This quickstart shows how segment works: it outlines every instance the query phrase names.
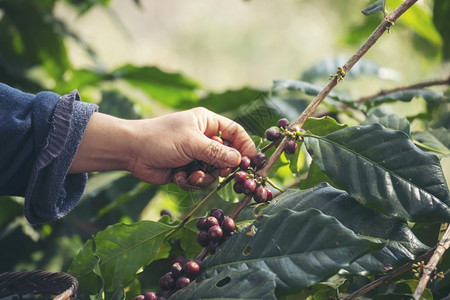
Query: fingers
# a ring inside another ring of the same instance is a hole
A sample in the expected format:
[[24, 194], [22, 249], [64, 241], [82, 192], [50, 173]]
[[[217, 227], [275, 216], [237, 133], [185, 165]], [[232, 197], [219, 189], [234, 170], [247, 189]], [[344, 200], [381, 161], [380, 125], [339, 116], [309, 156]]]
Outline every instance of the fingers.
[[217, 178], [217, 176], [213, 174], [201, 171], [200, 169], [189, 174], [184, 171], [179, 171], [174, 174], [173, 178], [173, 182], [181, 188], [185, 190], [193, 190], [206, 187], [212, 184]]

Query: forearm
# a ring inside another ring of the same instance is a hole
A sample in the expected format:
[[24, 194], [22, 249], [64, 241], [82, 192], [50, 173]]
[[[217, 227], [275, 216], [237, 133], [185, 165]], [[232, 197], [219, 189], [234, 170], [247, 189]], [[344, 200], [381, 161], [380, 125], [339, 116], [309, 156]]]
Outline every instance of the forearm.
[[79, 173], [96, 171], [119, 170], [128, 170], [130, 162], [133, 158], [135, 152], [133, 144], [135, 142], [133, 129], [130, 121], [118, 118], [97, 112], [92, 115], [89, 122], [83, 137], [70, 168], [68, 173]]

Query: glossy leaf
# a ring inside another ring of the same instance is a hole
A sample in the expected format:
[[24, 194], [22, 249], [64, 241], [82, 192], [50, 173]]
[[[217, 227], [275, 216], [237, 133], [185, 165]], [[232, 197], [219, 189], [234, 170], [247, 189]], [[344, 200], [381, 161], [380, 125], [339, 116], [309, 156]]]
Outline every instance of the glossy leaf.
[[276, 273], [277, 293], [283, 294], [292, 292], [308, 285], [322, 281], [330, 277], [359, 257], [369, 252], [375, 251], [384, 246], [358, 237], [350, 230], [346, 228], [334, 218], [325, 215], [315, 209], [302, 212], [297, 212], [286, 209], [274, 215], [262, 216], [250, 226], [223, 244], [216, 254], [206, 259], [202, 265], [203, 277], [210, 278], [225, 270], [232, 269], [244, 270], [249, 269], [262, 269]]
[[384, 111], [379, 107], [377, 107], [369, 111], [368, 115], [365, 121], [362, 122], [361, 125], [369, 125], [377, 123], [382, 125], [385, 127], [390, 129], [402, 131], [408, 135], [410, 135], [410, 124], [406, 118], [402, 118], [394, 114], [388, 113]]
[[447, 1], [434, 1], [433, 10], [433, 20], [435, 25], [437, 29], [440, 33], [443, 40], [443, 49], [444, 59], [450, 59], [450, 22], [448, 22], [448, 17], [450, 13], [450, 3]]
[[197, 282], [192, 283], [186, 288], [177, 292], [170, 297], [171, 300], [198, 299], [268, 299], [277, 299], [275, 295], [275, 274], [265, 270], [260, 269], [240, 270], [227, 269], [216, 276]]
[[[98, 233], [94, 238], [95, 249], [91, 252], [92, 244], [87, 243], [82, 250], [72, 263], [71, 272], [75, 276], [80, 280], [94, 277], [93, 272], [97, 269], [101, 274], [104, 284], [104, 290], [109, 292], [113, 291], [120, 286], [124, 286], [132, 279], [139, 269], [148, 264], [159, 257], [167, 255], [163, 241], [166, 235], [173, 227], [162, 223], [147, 221], [141, 221], [131, 224], [115, 224]], [[96, 259], [98, 261], [93, 266]]]
[[388, 102], [397, 101], [409, 102], [416, 97], [422, 97], [425, 101], [435, 103], [441, 103], [448, 100], [448, 97], [440, 93], [431, 90], [425, 89], [407, 89], [409, 90], [404, 90], [388, 93], [387, 94], [370, 99], [364, 103], [371, 104], [376, 104]]
[[[279, 79], [275, 80], [272, 89], [272, 93], [276, 95], [278, 94], [295, 91], [303, 91], [306, 95], [315, 96], [324, 88], [306, 81], [299, 81], [284, 79]], [[350, 101], [346, 97], [337, 93], [333, 91], [327, 96], [332, 99], [344, 101]], [[333, 72], [333, 75], [336, 71], [336, 68]]]
[[287, 208], [297, 211], [302, 211], [313, 208], [320, 210], [324, 214], [335, 217], [341, 223], [346, 227], [359, 235], [383, 240], [387, 242], [386, 247], [375, 253], [368, 254], [358, 259], [349, 266], [345, 268], [349, 273], [354, 274], [364, 275], [382, 272], [399, 266], [414, 259], [419, 255], [428, 250], [428, 247], [416, 238], [410, 229], [407, 223], [391, 217], [388, 217], [375, 210], [365, 207], [349, 196], [347, 192], [334, 188], [324, 182], [313, 188], [306, 190], [290, 190], [277, 197], [277, 201], [272, 203], [263, 213], [271, 215], [279, 212]]
[[424, 152], [417, 148], [403, 132], [389, 130], [377, 124], [366, 126], [353, 126], [335, 132], [323, 137], [315, 136], [305, 137], [305, 146], [313, 153], [312, 157], [315, 163], [338, 185], [348, 191], [350, 195], [363, 204], [376, 209], [387, 215], [406, 220], [425, 222], [446, 222], [450, 220], [450, 204], [449, 193], [439, 160], [436, 156]]
[[348, 127], [346, 124], [340, 124], [334, 119], [330, 117], [326, 116], [327, 117], [317, 118], [308, 118], [302, 127], [303, 129], [308, 131], [316, 135], [323, 136], [324, 136], [338, 130]]
[[415, 141], [420, 142], [419, 146], [425, 150], [431, 151], [441, 155], [450, 155], [450, 132], [445, 128], [438, 128], [436, 129], [430, 129], [425, 131], [415, 132], [413, 133], [413, 137]]

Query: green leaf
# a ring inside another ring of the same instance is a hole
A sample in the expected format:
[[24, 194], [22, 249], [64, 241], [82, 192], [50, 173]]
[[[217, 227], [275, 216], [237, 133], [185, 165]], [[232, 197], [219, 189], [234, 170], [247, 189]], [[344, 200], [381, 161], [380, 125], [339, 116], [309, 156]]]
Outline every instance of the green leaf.
[[407, 223], [394, 218], [383, 215], [377, 211], [363, 206], [345, 192], [332, 187], [326, 183], [322, 183], [313, 188], [304, 191], [296, 190], [289, 190], [277, 197], [277, 201], [273, 203], [262, 212], [271, 215], [288, 208], [298, 212], [313, 208], [320, 210], [324, 214], [334, 217], [347, 228], [351, 230], [356, 234], [386, 241], [386, 247], [375, 253], [368, 254], [358, 259], [345, 269], [352, 274], [366, 275], [385, 271], [389, 267], [396, 267], [412, 260], [429, 249], [429, 248], [416, 238], [410, 229]]
[[171, 300], [198, 299], [268, 299], [277, 299], [275, 296], [275, 274], [261, 269], [239, 270], [227, 269], [218, 275], [198, 282], [193, 282], [186, 288], [177, 292], [170, 297]]
[[420, 143], [419, 146], [425, 150], [431, 151], [441, 155], [450, 155], [450, 132], [445, 128], [439, 128], [435, 129], [430, 129], [425, 131], [415, 132], [413, 134], [414, 141]]
[[326, 182], [332, 185], [334, 185], [333, 184], [331, 180], [327, 175], [328, 174], [324, 173], [313, 161], [310, 164], [307, 177], [304, 179], [300, 181], [300, 189], [306, 189], [311, 188], [323, 182]]
[[344, 128], [348, 127], [348, 125], [344, 124], [340, 124], [334, 119], [330, 117], [326, 116], [327, 117], [317, 118], [311, 118], [313, 117], [308, 118], [302, 127], [304, 129], [314, 134], [315, 135], [324, 136], [331, 133]]
[[94, 237], [95, 249], [92, 253], [92, 243], [87, 243], [72, 264], [71, 271], [79, 280], [86, 280], [86, 278], [92, 278], [95, 268], [93, 265], [94, 260], [98, 260], [96, 264], [104, 282], [104, 290], [110, 292], [114, 291], [117, 287], [124, 286], [135, 276], [139, 269], [160, 257], [167, 255], [163, 240], [165, 236], [173, 227], [162, 223], [147, 221], [142, 221], [131, 224], [115, 224], [100, 232]]
[[436, 28], [440, 33], [443, 40], [443, 47], [444, 59], [450, 59], [450, 22], [448, 22], [448, 17], [450, 14], [450, 2], [446, 1], [438, 0], [433, 2], [433, 18]]
[[69, 273], [78, 279], [80, 286], [80, 292], [87, 293], [91, 295], [97, 294], [103, 285], [101, 277], [96, 273], [94, 271], [99, 261], [98, 257], [94, 256], [95, 248], [94, 239], [90, 239], [83, 246], [79, 253], [74, 259], [71, 265], [68, 270], [68, 274]]
[[[293, 292], [314, 283], [322, 281], [330, 277], [359, 257], [369, 252], [378, 250], [382, 245], [358, 237], [350, 230], [346, 228], [334, 218], [327, 216], [316, 210], [310, 210], [303, 212], [296, 212], [286, 209], [274, 215], [262, 216], [248, 227], [222, 245], [216, 254], [206, 259], [202, 265], [203, 276], [209, 278], [228, 269], [246, 270], [261, 269], [267, 270], [276, 274], [277, 293], [283, 294]], [[256, 233], [252, 234], [252, 228], [256, 229]]]
[[408, 89], [406, 90], [396, 91], [380, 96], [367, 100], [365, 103], [369, 105], [397, 101], [409, 102], [416, 97], [422, 97], [425, 101], [435, 103], [441, 103], [447, 101], [448, 97], [441, 93], [426, 89]]
[[113, 71], [112, 76], [117, 79], [123, 79], [131, 85], [140, 89], [153, 99], [162, 103], [170, 107], [176, 108], [181, 103], [185, 101], [197, 102], [199, 98], [198, 94], [199, 84], [188, 78], [178, 73], [168, 73], [163, 71], [156, 67], [138, 67], [131, 65], [127, 65]]
[[408, 135], [410, 135], [410, 126], [409, 122], [406, 118], [402, 118], [394, 114], [386, 112], [380, 107], [375, 108], [370, 110], [366, 119], [366, 120], [361, 123], [361, 125], [369, 125], [378, 123], [389, 129], [402, 131]]
[[[419, 36], [433, 45], [438, 47], [442, 47], [442, 39], [433, 22], [432, 15], [432, 11], [425, 5], [414, 5], [408, 9], [399, 19], [397, 23], [404, 25], [415, 32]], [[400, 0], [391, 0], [387, 3], [391, 8], [397, 7], [404, 1]], [[433, 2], [439, 2], [443, 0], [438, 1]]]
[[425, 222], [446, 222], [450, 220], [450, 202], [448, 189], [439, 160], [436, 156], [424, 152], [417, 148], [403, 132], [389, 130], [377, 124], [366, 126], [353, 126], [335, 132], [323, 137], [315, 136], [305, 137], [305, 144], [313, 153], [312, 158], [317, 165], [339, 186], [346, 189], [350, 195], [363, 204], [376, 209], [387, 215], [406, 220]]
[[382, 12], [384, 13], [385, 12], [385, 8], [386, 0], [377, 0], [377, 1], [373, 3], [364, 9], [362, 12], [364, 15], [368, 15], [376, 13], [381, 11]]

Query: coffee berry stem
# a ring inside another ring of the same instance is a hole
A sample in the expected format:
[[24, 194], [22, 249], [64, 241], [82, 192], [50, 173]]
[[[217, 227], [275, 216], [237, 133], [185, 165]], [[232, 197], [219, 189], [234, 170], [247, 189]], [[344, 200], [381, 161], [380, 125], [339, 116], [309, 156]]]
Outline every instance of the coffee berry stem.
[[282, 193], [284, 193], [284, 190], [276, 185], [276, 183], [274, 183], [268, 176], [267, 178], [266, 176], [265, 181], [268, 183], [274, 188]]
[[249, 195], [245, 195], [245, 196], [241, 201], [239, 204], [230, 215], [230, 218], [235, 219], [237, 219], [236, 218], [242, 209], [243, 209], [249, 204], [252, 199], [253, 194], [247, 194]]

